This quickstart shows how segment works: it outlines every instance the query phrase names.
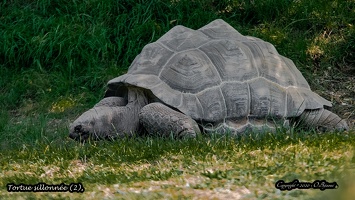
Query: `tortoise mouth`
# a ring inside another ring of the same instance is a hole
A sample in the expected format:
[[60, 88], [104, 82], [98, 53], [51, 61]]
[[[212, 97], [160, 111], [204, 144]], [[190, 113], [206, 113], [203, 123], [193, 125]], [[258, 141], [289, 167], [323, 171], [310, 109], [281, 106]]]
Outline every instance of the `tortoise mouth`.
[[73, 130], [69, 135], [69, 138], [73, 139], [77, 141], [86, 141], [89, 137], [89, 131], [85, 129], [82, 125], [76, 125]]

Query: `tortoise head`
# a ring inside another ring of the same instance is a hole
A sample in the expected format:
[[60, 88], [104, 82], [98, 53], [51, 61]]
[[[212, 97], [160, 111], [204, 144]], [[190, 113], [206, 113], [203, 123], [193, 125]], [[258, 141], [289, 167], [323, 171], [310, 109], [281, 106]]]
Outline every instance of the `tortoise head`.
[[70, 125], [69, 129], [69, 137], [79, 141], [85, 141], [90, 138], [94, 140], [105, 139], [111, 139], [126, 136], [130, 136], [138, 131], [139, 127], [139, 113], [142, 107], [147, 104], [147, 99], [141, 90], [136, 88], [128, 90], [128, 100], [120, 97], [107, 97], [103, 99], [91, 109], [85, 112]]
[[70, 124], [69, 129], [69, 137], [75, 140], [80, 141], [87, 141], [89, 138], [95, 140], [101, 139], [109, 137], [112, 132], [112, 127], [110, 127], [110, 123], [112, 123], [110, 119], [110, 113], [107, 113], [109, 107], [94, 107], [84, 113], [72, 123]]

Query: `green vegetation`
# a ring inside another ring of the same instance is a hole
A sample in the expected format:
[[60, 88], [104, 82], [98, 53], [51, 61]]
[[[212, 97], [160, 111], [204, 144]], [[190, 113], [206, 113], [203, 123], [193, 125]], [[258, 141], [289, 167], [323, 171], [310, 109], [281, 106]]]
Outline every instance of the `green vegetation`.
[[[247, 134], [238, 138], [215, 136], [205, 136], [192, 140], [176, 140], [168, 138], [148, 137], [129, 138], [110, 142], [105, 141], [80, 144], [68, 139], [68, 124], [103, 97], [107, 80], [124, 73], [145, 44], [155, 41], [171, 28], [179, 24], [196, 29], [217, 18], [222, 18], [243, 34], [259, 37], [274, 44], [280, 53], [292, 59], [311, 85], [312, 89], [334, 103], [334, 111], [349, 121], [350, 126], [354, 127], [355, 117], [355, 62], [355, 0], [349, 0], [226, 0], [171, 0], [69, 1], [47, 0], [27, 1], [14, 0], [0, 2], [0, 108], [0, 199], [36, 198], [45, 196], [49, 198], [95, 199], [104, 197], [122, 199], [182, 199], [199, 198], [234, 199], [243, 194], [248, 198], [272, 199], [305, 198], [316, 195], [336, 195], [340, 192], [351, 197], [355, 183], [345, 179], [355, 171], [355, 132], [317, 134], [315, 131], [281, 130], [276, 134]], [[12, 183], [36, 184], [40, 182], [51, 184], [81, 182], [85, 188], [84, 194], [68, 193], [7, 193], [5, 184]], [[276, 189], [274, 185], [277, 180], [292, 181], [297, 178], [302, 181], [326, 180], [330, 182], [337, 181], [340, 186], [340, 190], [303, 190], [281, 191]]]
[[105, 196], [126, 199], [149, 199], [164, 198], [172, 199], [198, 197], [205, 199], [209, 197], [225, 197], [225, 199], [233, 199], [239, 195], [245, 195], [249, 198], [286, 199], [293, 197], [301, 198], [306, 195], [327, 194], [334, 194], [334, 190], [321, 191], [317, 190], [294, 190], [281, 192], [274, 187], [275, 182], [282, 179], [288, 182], [297, 179], [311, 182], [324, 179], [330, 182], [337, 181], [343, 191], [345, 186], [340, 180], [354, 172], [354, 150], [355, 136], [346, 134], [330, 134], [320, 135], [313, 133], [285, 133], [281, 132], [277, 134], [259, 135], [248, 135], [238, 138], [214, 136], [197, 138], [196, 140], [180, 140], [156, 138], [133, 138], [110, 142], [102, 142], [80, 145], [71, 140], [51, 141], [44, 139], [32, 146], [25, 144], [19, 147], [17, 151], [7, 151], [2, 153], [1, 164], [2, 177], [0, 181], [2, 198], [18, 199], [19, 196], [31, 195], [33, 197], [40, 197], [39, 193], [18, 193], [10, 194], [5, 191], [6, 184], [13, 183], [36, 184], [40, 182], [51, 184], [81, 182], [85, 188], [85, 192], [81, 194], [72, 193], [49, 193], [41, 194], [49, 197], [76, 198], [97, 199]]

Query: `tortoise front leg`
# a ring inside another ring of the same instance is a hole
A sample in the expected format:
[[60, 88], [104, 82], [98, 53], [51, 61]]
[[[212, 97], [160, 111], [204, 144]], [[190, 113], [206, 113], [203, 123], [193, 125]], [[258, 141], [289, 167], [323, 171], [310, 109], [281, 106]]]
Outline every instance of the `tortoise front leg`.
[[189, 137], [194, 138], [200, 131], [198, 126], [196, 122], [190, 117], [174, 110], [165, 105], [161, 103], [152, 103], [143, 107], [139, 115], [140, 122], [143, 126], [148, 132], [150, 134], [158, 134], [162, 136], [168, 136], [172, 133], [174, 137], [181, 138]]
[[300, 117], [301, 121], [310, 127], [319, 128], [326, 131], [339, 130], [341, 131], [349, 129], [347, 124], [345, 120], [342, 119], [337, 115], [326, 109], [318, 109], [314, 110], [305, 110], [301, 116]]

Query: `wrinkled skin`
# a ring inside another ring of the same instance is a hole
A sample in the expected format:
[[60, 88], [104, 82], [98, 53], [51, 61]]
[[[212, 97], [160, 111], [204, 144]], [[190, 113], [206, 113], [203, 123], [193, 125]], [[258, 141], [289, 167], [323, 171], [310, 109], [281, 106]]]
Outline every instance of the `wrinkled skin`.
[[118, 97], [114, 97], [106, 98], [101, 101], [92, 108], [84, 113], [69, 126], [70, 132], [69, 137], [73, 139], [78, 140], [84, 141], [90, 138], [97, 140], [98, 139], [114, 138], [122, 136], [129, 136], [138, 131], [139, 127], [139, 117], [138, 119], [139, 112], [142, 107], [147, 104], [147, 100], [140, 90], [132, 89], [128, 93], [128, 100], [126, 106], [124, 98]]
[[306, 110], [305, 110], [303, 114], [300, 117], [300, 122], [310, 128], [314, 127], [322, 131], [331, 131], [336, 130], [340, 131], [349, 130], [349, 128], [345, 120], [340, 118], [339, 116], [326, 109], [322, 108], [324, 109]]
[[132, 136], [133, 134], [141, 132], [142, 126], [151, 134], [158, 134], [164, 136], [168, 136], [173, 132], [175, 136], [180, 138], [185, 137], [195, 137], [200, 131], [196, 122], [191, 118], [166, 106], [161, 103], [152, 103], [148, 104], [147, 98], [143, 91], [136, 88], [130, 88], [128, 92], [128, 101], [121, 97], [109, 97], [102, 100], [91, 109], [84, 113], [69, 126], [70, 132], [69, 137], [79, 141], [85, 141], [89, 139], [99, 140], [100, 139], [110, 139], [127, 136]]
[[99, 139], [105, 139], [114, 138], [118, 136], [127, 136], [131, 135], [138, 130], [138, 115], [134, 108], [127, 107], [121, 106], [123, 107], [95, 107], [89, 110], [84, 113], [76, 120], [71, 124], [70, 129], [70, 133], [69, 137], [80, 140], [86, 140], [90, 137], [96, 140]]

